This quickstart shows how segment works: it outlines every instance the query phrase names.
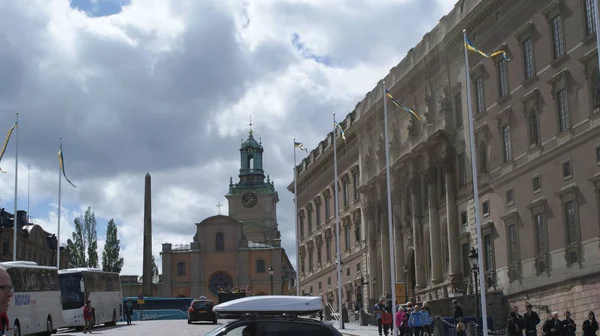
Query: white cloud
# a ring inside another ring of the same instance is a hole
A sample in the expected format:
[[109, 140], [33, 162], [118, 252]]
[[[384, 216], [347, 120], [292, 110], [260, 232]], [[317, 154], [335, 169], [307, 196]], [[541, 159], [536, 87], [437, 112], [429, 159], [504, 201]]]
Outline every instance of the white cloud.
[[[69, 7], [69, 0], [0, 1], [0, 52], [0, 133], [14, 122], [13, 112], [20, 110], [20, 143], [19, 208], [26, 208], [27, 165], [31, 165], [31, 216], [48, 231], [56, 231], [58, 179], [56, 156], [59, 136], [63, 136], [66, 170], [76, 189], [63, 182], [61, 240], [65, 242], [73, 228], [73, 219], [91, 205], [99, 220], [116, 219], [125, 263], [124, 273], [141, 275], [144, 190], [144, 174], [152, 173], [154, 253], [157, 257], [163, 242], [190, 243], [196, 223], [217, 212], [216, 203], [225, 201], [230, 176], [238, 176], [240, 138], [245, 137], [250, 114], [265, 148], [265, 169], [273, 178], [280, 197], [279, 224], [290, 258], [295, 262], [294, 222], [292, 196], [285, 188], [292, 178], [292, 137], [314, 147], [331, 129], [331, 112], [342, 116], [351, 111], [364, 96], [453, 5], [453, 1], [436, 0], [358, 1], [250, 1], [134, 0], [118, 14], [105, 17], [92, 17]], [[0, 166], [9, 173], [0, 175], [0, 206], [12, 212], [14, 141], [9, 147]], [[99, 245], [103, 245], [105, 222], [98, 222]]]

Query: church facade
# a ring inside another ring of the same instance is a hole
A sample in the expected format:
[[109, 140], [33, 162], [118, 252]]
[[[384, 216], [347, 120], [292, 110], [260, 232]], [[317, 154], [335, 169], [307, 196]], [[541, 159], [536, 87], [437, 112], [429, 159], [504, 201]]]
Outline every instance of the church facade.
[[162, 247], [162, 281], [160, 291], [161, 297], [194, 297], [205, 296], [216, 301], [219, 291], [227, 291], [237, 289], [244, 289], [253, 295], [287, 294], [295, 291], [293, 284], [295, 277], [295, 271], [285, 251], [281, 245], [281, 236], [278, 226], [276, 209], [279, 198], [272, 181], [265, 174], [263, 167], [263, 145], [254, 138], [252, 129], [248, 137], [242, 144], [240, 150], [240, 161], [239, 180], [236, 184], [230, 178], [229, 191], [225, 196], [228, 201], [229, 214], [212, 216], [196, 224], [196, 232], [190, 244], [176, 246], [170, 243], [164, 243]]

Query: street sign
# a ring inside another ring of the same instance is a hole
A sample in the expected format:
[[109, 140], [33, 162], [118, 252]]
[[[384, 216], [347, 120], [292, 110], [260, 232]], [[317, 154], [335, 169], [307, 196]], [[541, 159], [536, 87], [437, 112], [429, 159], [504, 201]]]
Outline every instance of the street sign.
[[143, 295], [139, 295], [138, 298], [137, 303], [140, 304], [144, 304], [145, 302], [144, 297]]

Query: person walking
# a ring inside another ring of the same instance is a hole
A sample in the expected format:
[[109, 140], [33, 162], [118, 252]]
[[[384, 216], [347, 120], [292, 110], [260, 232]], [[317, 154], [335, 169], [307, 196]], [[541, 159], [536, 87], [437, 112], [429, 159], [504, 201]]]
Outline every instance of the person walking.
[[526, 311], [524, 315], [523, 316], [523, 323], [526, 336], [537, 336], [537, 327], [541, 321], [539, 316], [536, 312], [532, 310], [532, 305], [527, 303], [526, 307]]
[[93, 308], [91, 305], [91, 300], [87, 300], [86, 304], [83, 308], [84, 326], [83, 334], [84, 332], [84, 334], [89, 332], [91, 335], [92, 331], [94, 316]]
[[427, 312], [422, 312], [419, 305], [415, 305], [414, 310], [411, 314], [409, 318], [409, 326], [412, 330], [414, 336], [423, 336], [423, 327], [430, 323], [428, 316], [429, 316]]
[[132, 323], [133, 305], [132, 300], [130, 299], [128, 299], [125, 304], [125, 314], [127, 325], [131, 325]]

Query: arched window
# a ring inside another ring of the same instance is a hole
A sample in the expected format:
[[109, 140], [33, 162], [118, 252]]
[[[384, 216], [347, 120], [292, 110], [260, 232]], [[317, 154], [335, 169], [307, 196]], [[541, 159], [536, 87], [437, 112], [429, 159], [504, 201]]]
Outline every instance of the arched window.
[[224, 237], [223, 233], [220, 232], [216, 234], [216, 251], [224, 251]]
[[185, 275], [185, 263], [183, 262], [178, 262], [177, 267], [177, 274], [180, 275]]
[[261, 259], [260, 259], [256, 261], [256, 273], [265, 273], [265, 261]]

